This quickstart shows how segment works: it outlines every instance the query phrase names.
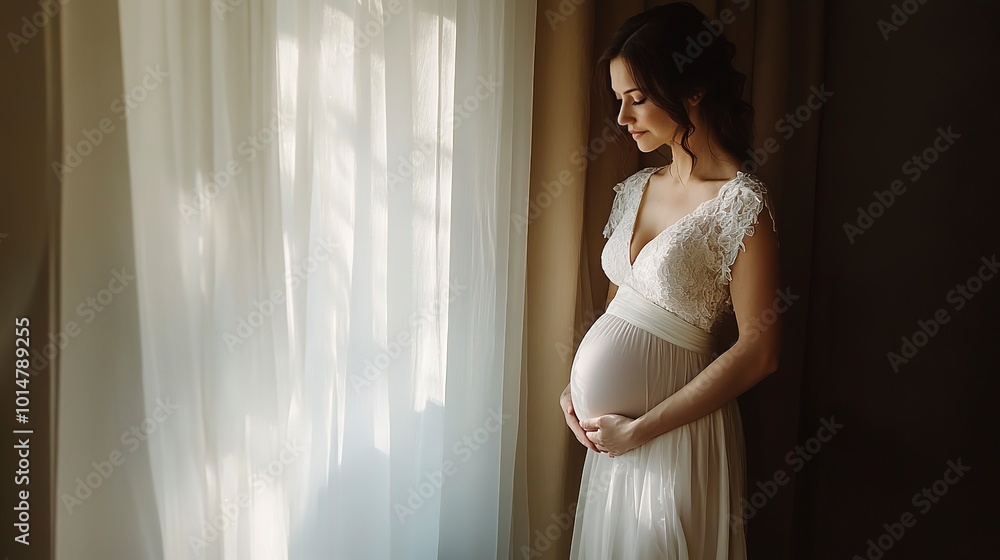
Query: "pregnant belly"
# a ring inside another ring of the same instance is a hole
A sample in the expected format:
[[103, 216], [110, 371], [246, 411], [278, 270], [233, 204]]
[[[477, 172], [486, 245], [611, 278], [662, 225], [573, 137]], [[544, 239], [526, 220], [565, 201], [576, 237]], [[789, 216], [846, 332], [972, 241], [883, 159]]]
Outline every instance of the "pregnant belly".
[[577, 417], [581, 419], [592, 418], [606, 414], [619, 414], [635, 419], [647, 411], [647, 371], [649, 364], [651, 335], [617, 317], [605, 314], [594, 323], [583, 338], [576, 353], [571, 369], [571, 394]]

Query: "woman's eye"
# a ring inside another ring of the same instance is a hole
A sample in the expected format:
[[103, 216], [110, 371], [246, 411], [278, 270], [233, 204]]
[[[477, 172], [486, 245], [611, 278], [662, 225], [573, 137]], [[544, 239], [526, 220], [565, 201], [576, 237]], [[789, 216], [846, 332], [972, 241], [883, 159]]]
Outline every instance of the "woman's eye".
[[644, 99], [642, 100], [633, 102], [633, 105], [639, 105], [643, 104], [646, 100]]

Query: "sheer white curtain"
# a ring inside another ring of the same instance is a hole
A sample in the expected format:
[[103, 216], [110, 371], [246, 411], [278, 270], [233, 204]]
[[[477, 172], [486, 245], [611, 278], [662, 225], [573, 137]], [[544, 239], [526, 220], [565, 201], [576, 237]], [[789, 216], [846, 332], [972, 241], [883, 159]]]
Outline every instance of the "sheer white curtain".
[[162, 544], [163, 558], [259, 559], [508, 558], [521, 356], [525, 233], [511, 221], [527, 205], [534, 0], [119, 0], [124, 83], [143, 84], [127, 120], [145, 407], [150, 414], [166, 401], [178, 408], [149, 440], [157, 526], [146, 528], [149, 541]]

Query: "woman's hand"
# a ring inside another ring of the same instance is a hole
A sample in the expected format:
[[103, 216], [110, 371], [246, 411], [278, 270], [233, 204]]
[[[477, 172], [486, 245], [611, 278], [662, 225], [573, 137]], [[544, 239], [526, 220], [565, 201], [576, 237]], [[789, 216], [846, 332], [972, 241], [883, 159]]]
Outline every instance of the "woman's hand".
[[590, 419], [585, 419], [581, 422], [581, 426], [585, 431], [587, 436], [596, 446], [600, 451], [609, 453], [610, 457], [621, 455], [643, 443], [637, 433], [635, 420], [618, 414], [609, 414]]
[[578, 419], [575, 413], [572, 401], [570, 384], [569, 383], [560, 396], [560, 406], [563, 411], [566, 423], [574, 434], [581, 444], [598, 453], [601, 452], [587, 436]]

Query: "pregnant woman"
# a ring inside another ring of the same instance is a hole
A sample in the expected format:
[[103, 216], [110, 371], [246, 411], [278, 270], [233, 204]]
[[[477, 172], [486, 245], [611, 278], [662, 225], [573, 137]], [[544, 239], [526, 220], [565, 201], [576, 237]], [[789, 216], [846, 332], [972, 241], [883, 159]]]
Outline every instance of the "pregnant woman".
[[[704, 15], [688, 3], [672, 3], [627, 19], [598, 62], [598, 75], [619, 104], [617, 119], [644, 153], [666, 144], [673, 154], [669, 165], [645, 168], [616, 185], [601, 263], [611, 282], [606, 312], [588, 330], [575, 355], [569, 384], [560, 399], [567, 423], [583, 445], [588, 446], [571, 545], [571, 558], [619, 560], [741, 560], [747, 558], [740, 505], [744, 490], [743, 434], [736, 398], [777, 368], [780, 322], [775, 304], [778, 293], [778, 241], [768, 193], [759, 178], [742, 170], [741, 156], [751, 151], [753, 108], [740, 99], [745, 76], [731, 68], [734, 46], [722, 36], [714, 37]], [[736, 342], [719, 355], [716, 343], [719, 327], [734, 322], [738, 333]], [[700, 53], [688, 50], [690, 38], [702, 37]]]

